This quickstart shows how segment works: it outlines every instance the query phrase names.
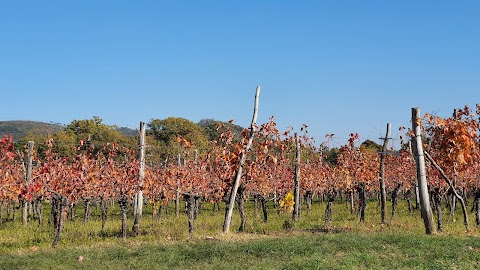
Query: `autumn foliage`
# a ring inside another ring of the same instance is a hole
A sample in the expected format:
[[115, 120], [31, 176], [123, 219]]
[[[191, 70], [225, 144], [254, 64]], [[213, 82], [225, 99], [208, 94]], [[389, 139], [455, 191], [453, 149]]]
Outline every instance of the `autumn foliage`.
[[[244, 151], [250, 131], [246, 129], [238, 138], [230, 127], [218, 123], [217, 130], [219, 135], [202, 154], [195, 151], [197, 147], [190, 139], [180, 136], [176, 137], [178, 160], [146, 166], [143, 186], [138, 186], [139, 164], [135, 151], [125, 148], [119, 149], [116, 143], [106, 143], [100, 151], [92, 144], [88, 144], [88, 138], [79, 142], [72, 157], [61, 157], [53, 152], [53, 141], [47, 141], [48, 149], [43, 160], [35, 160], [32, 183], [26, 184], [22, 151], [16, 151], [11, 137], [0, 138], [0, 201], [10, 203], [60, 200], [62, 204], [60, 219], [68, 209], [87, 201], [115, 201], [126, 205], [132, 202], [135, 193], [142, 188], [148, 202], [158, 207], [166, 205], [180, 193], [186, 199], [193, 196], [197, 200], [218, 204], [225, 201], [238, 168], [239, 159]], [[378, 190], [379, 168], [379, 154], [362, 148], [358, 146], [359, 134], [351, 133], [345, 145], [341, 146], [334, 163], [328, 162], [324, 152], [315, 147], [316, 142], [308, 136], [308, 128], [305, 124], [300, 130], [301, 158], [301, 195], [309, 201], [315, 196], [331, 201], [335, 200], [339, 194], [345, 197], [364, 194], [365, 198], [355, 197], [365, 206], [369, 196], [374, 198]], [[295, 141], [291, 129], [280, 133], [273, 117], [268, 122], [255, 127], [254, 142], [247, 156], [241, 182], [244, 201], [251, 197], [257, 197], [266, 200], [273, 197], [274, 203], [279, 202], [280, 211], [291, 211], [293, 204], [292, 196], [294, 171]], [[427, 114], [423, 120], [425, 148], [455, 181], [457, 186], [469, 191], [479, 188], [479, 126], [478, 121], [480, 106], [475, 113], [467, 107], [456, 111], [454, 116], [445, 119]], [[386, 159], [386, 186], [388, 193], [401, 189], [405, 192], [414, 189], [416, 181], [415, 161], [407, 146], [400, 150], [389, 149]], [[448, 190], [436, 171], [428, 167], [428, 177], [430, 186]]]

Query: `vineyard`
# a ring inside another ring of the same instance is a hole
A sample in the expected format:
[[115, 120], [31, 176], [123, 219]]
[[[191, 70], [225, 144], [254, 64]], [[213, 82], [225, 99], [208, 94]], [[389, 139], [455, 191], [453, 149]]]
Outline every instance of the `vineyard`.
[[[229, 126], [217, 125], [220, 134], [205, 151], [199, 151], [191, 141], [181, 136], [177, 136], [178, 148], [177, 158], [158, 165], [145, 162], [145, 124], [140, 124], [138, 149], [121, 149], [116, 142], [107, 143], [100, 149], [89, 143], [89, 138], [78, 142], [73, 157], [60, 157], [54, 150], [55, 140], [49, 140], [45, 157], [37, 157], [33, 141], [22, 149], [15, 149], [12, 137], [6, 136], [0, 140], [0, 230], [35, 224], [42, 228], [48, 226], [53, 247], [74, 239], [62, 238], [62, 231], [77, 218], [86, 225], [98, 216], [102, 236], [125, 239], [161, 230], [160, 221], [167, 218], [185, 221], [189, 239], [208, 236], [196, 234], [196, 222], [201, 213], [219, 221], [219, 212], [224, 210], [223, 226], [211, 229], [228, 235], [235, 223], [239, 232], [265, 231], [265, 225], [258, 230], [245, 228], [250, 219], [261, 219], [261, 223], [268, 224], [272, 219], [281, 221], [284, 231], [294, 232], [304, 217], [316, 212], [319, 223], [309, 229], [322, 231], [351, 230], [351, 225], [341, 227], [333, 221], [346, 218], [337, 216], [340, 206], [348, 210], [347, 217], [357, 221], [353, 226], [361, 226], [367, 220], [380, 226], [394, 221], [401, 212], [398, 205], [404, 205], [410, 214], [418, 217], [416, 227], [424, 226], [427, 234], [444, 231], [445, 208], [450, 216], [461, 210], [464, 228], [467, 233], [475, 232], [480, 224], [480, 184], [479, 127], [480, 105], [474, 111], [467, 107], [456, 109], [449, 119], [427, 114], [423, 118], [414, 113], [412, 117], [412, 128], [398, 127], [402, 144], [399, 150], [389, 145], [390, 129], [389, 124], [381, 151], [369, 151], [359, 146], [359, 134], [351, 134], [345, 144], [339, 148], [334, 160], [327, 158], [325, 144], [319, 146], [308, 134], [308, 125], [303, 125], [297, 133], [292, 129], [279, 132], [273, 116], [267, 123], [256, 124], [260, 89], [257, 89], [253, 118], [250, 128], [244, 130], [239, 140]], [[118, 217], [118, 234], [111, 234], [107, 223], [112, 220], [111, 216]], [[470, 222], [471, 212], [475, 218], [474, 225]], [[147, 229], [147, 220], [146, 212], [150, 215]], [[254, 207], [255, 215], [248, 211]], [[99, 214], [92, 217], [92, 210]], [[238, 210], [238, 219], [233, 213]]]

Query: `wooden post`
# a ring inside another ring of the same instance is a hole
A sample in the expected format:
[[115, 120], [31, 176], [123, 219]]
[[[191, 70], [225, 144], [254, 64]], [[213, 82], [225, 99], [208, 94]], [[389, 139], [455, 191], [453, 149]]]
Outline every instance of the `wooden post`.
[[[180, 209], [180, 180], [177, 176], [176, 196], [175, 199], [175, 209], [176, 217], [179, 217]], [[177, 157], [177, 166], [180, 167], [181, 165], [181, 157], [180, 152]]]
[[386, 209], [386, 199], [385, 178], [385, 159], [387, 154], [388, 142], [391, 130], [391, 125], [389, 122], [387, 125], [387, 129], [385, 138], [383, 138], [383, 144], [380, 156], [380, 179], [381, 211], [381, 223], [383, 224], [385, 223]]
[[296, 152], [295, 174], [294, 183], [294, 209], [292, 215], [293, 213], [293, 221], [298, 221], [300, 218], [300, 164], [301, 160], [300, 153], [300, 141], [296, 132], [294, 135], [295, 136]]
[[413, 146], [414, 154], [417, 166], [417, 176], [419, 193], [421, 210], [422, 218], [423, 218], [426, 231], [426, 234], [433, 234], [435, 230], [432, 209], [431, 210], [430, 200], [428, 192], [426, 175], [425, 160], [422, 141], [421, 132], [421, 128], [419, 124], [420, 118], [420, 108], [412, 108], [412, 130], [416, 136], [413, 139]]
[[140, 168], [139, 175], [139, 184], [140, 188], [139, 197], [139, 202], [138, 204], [140, 216], [141, 218], [143, 211], [143, 189], [145, 173], [146, 160], [145, 157], [146, 139], [146, 135], [145, 122], [141, 122], [140, 125], [140, 137], [139, 142], [140, 146], [139, 153]]
[[249, 139], [245, 147], [245, 151], [241, 153], [241, 155], [236, 176], [230, 192], [228, 204], [226, 210], [224, 222], [223, 227], [223, 233], [228, 233], [230, 229], [234, 206], [237, 192], [240, 185], [243, 170], [243, 166], [246, 160], [246, 155], [250, 150], [252, 145], [258, 113], [259, 97], [261, 88], [257, 85], [254, 106], [254, 110], [252, 119], [250, 127], [250, 132]]
[[[26, 170], [25, 178], [26, 182], [27, 185], [31, 184], [32, 180], [32, 171], [33, 155], [34, 141], [28, 141], [28, 148]], [[22, 200], [22, 223], [23, 225], [27, 225], [28, 215], [28, 203], [24, 197]]]
[[142, 216], [143, 208], [143, 188], [145, 172], [145, 147], [146, 141], [145, 136], [146, 138], [145, 122], [140, 122], [139, 139], [139, 151], [138, 155], [140, 163], [139, 177], [138, 182], [138, 191], [136, 195], [136, 200], [134, 200], [135, 206], [135, 215], [134, 224], [132, 229], [135, 235], [138, 235], [139, 231], [139, 223]]
[[136, 194], [133, 194], [132, 203], [133, 211], [133, 215], [135, 218], [137, 211], [137, 205], [138, 205], [137, 201], [137, 197], [138, 193], [134, 193]]
[[26, 178], [27, 184], [30, 184], [32, 181], [32, 171], [33, 155], [34, 141], [29, 141], [28, 144], [28, 148], [27, 167], [27, 171]]

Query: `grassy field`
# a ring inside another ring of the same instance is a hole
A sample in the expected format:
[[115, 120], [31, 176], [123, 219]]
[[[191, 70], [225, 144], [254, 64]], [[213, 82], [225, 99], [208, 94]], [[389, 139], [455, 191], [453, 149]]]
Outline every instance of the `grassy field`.
[[[381, 225], [376, 202], [369, 202], [366, 223], [361, 223], [341, 203], [334, 205], [332, 227], [326, 228], [322, 227], [324, 206], [316, 203], [308, 214], [304, 209], [302, 220], [296, 224], [293, 231], [284, 231], [283, 224], [291, 216], [277, 213], [275, 209], [269, 208], [269, 223], [263, 223], [260, 213], [256, 216], [251, 205], [247, 208], [248, 221], [245, 233], [220, 234], [224, 211], [214, 213], [209, 205], [201, 212], [196, 222], [196, 230], [192, 239], [188, 239], [187, 220], [184, 214], [179, 217], [168, 215], [160, 222], [154, 222], [150, 216], [151, 209], [146, 209], [141, 225], [142, 233], [137, 237], [129, 237], [127, 241], [122, 241], [118, 236], [120, 225], [117, 209], [112, 209], [105, 231], [102, 235], [98, 209], [93, 211], [92, 220], [83, 225], [81, 216], [74, 221], [67, 221], [61, 243], [54, 249], [50, 248], [52, 237], [51, 229], [46, 223], [42, 226], [30, 224], [24, 228], [18, 220], [16, 224], [7, 221], [0, 229], [0, 269], [194, 269], [402, 269], [480, 269], [480, 239], [479, 228], [466, 233], [462, 223], [460, 209], [454, 218], [446, 215], [444, 233], [431, 236], [424, 235], [424, 229], [418, 212], [409, 213], [401, 203], [397, 219], [388, 221], [386, 225]], [[238, 225], [238, 217], [234, 216], [233, 229]], [[83, 214], [80, 207], [77, 214]]]

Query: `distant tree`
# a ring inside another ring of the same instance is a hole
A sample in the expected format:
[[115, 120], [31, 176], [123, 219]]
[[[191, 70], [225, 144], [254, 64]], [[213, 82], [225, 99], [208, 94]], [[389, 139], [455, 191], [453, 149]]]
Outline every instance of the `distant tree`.
[[43, 135], [32, 132], [28, 132], [25, 136], [16, 141], [15, 145], [15, 149], [21, 151], [19, 152], [25, 151], [27, 147], [28, 141], [33, 141], [35, 142], [35, 146], [36, 152], [40, 155], [38, 156], [42, 159], [44, 158], [44, 154], [47, 149], [47, 147], [45, 143], [47, 141], [48, 137], [47, 135]]
[[[52, 135], [53, 141], [52, 151], [60, 156], [65, 157], [70, 157], [76, 154], [75, 147], [79, 144], [79, 140], [76, 134], [70, 130], [63, 131], [57, 132]], [[48, 149], [48, 147], [45, 140], [38, 143], [39, 150], [43, 153]]]
[[94, 148], [100, 150], [104, 144], [109, 143], [117, 143], [120, 147], [136, 148], [136, 142], [135, 138], [125, 136], [119, 131], [117, 126], [111, 126], [104, 124], [102, 119], [96, 115], [92, 119], [80, 120], [73, 120], [70, 124], [66, 126], [65, 131], [68, 134], [74, 134], [76, 138], [77, 142], [83, 141], [86, 147], [94, 145]]
[[337, 148], [330, 148], [332, 149], [325, 150], [323, 151], [324, 161], [328, 163], [328, 164], [335, 165], [337, 164], [337, 160], [339, 156], [341, 153], [341, 149]]
[[225, 122], [212, 119], [202, 119], [198, 124], [203, 130], [204, 134], [206, 135], [209, 141], [213, 141], [218, 140], [219, 135], [225, 132], [226, 132], [227, 128], [231, 128], [231, 129], [234, 134], [234, 141], [240, 141], [242, 138], [241, 134], [244, 129], [240, 126], [233, 124], [233, 120], [232, 122]]
[[360, 148], [369, 152], [377, 152], [381, 150], [382, 146], [374, 142], [374, 141], [366, 139], [360, 146]]
[[213, 141], [218, 139], [218, 137], [221, 133], [221, 132], [218, 128], [218, 126], [219, 122], [213, 119], [202, 119], [198, 124], [203, 130], [204, 134], [206, 135], [209, 141]]
[[149, 128], [148, 135], [153, 137], [157, 142], [156, 146], [157, 150], [151, 149], [160, 154], [160, 158], [164, 160], [176, 160], [176, 156], [180, 153], [182, 148], [178, 138], [183, 138], [187, 140], [191, 143], [193, 149], [198, 149], [199, 153], [205, 151], [208, 147], [208, 139], [200, 126], [189, 120], [182, 118], [170, 117], [162, 120], [158, 119], [152, 119], [148, 125]]
[[36, 142], [36, 150], [40, 158], [44, 157], [47, 146], [46, 141], [51, 138], [53, 141], [52, 151], [62, 157], [72, 157], [76, 152], [76, 148], [81, 147], [88, 147], [94, 152], [101, 151], [103, 147], [106, 143], [115, 143], [119, 146], [120, 152], [123, 147], [134, 149], [137, 147], [136, 138], [123, 135], [116, 126], [111, 126], [104, 124], [102, 119], [95, 115], [92, 119], [78, 120], [73, 121], [65, 127], [63, 131], [59, 131], [49, 135], [39, 135], [32, 133], [30, 133], [19, 141], [17, 144], [18, 149], [23, 149], [29, 140]]

